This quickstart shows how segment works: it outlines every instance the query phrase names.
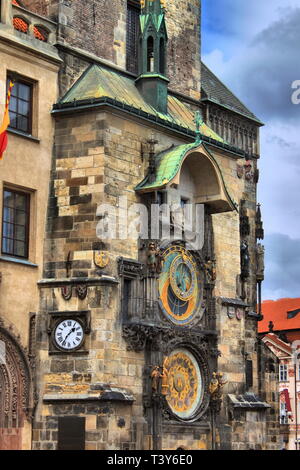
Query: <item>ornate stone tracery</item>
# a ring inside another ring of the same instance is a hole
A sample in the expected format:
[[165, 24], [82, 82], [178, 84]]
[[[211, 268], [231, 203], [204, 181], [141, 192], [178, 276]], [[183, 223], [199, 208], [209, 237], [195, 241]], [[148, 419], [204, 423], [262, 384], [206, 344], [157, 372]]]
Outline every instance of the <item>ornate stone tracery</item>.
[[5, 345], [4, 350], [4, 356], [0, 364], [0, 381], [1, 385], [0, 392], [0, 428], [19, 428], [23, 426], [24, 418], [30, 419], [33, 406], [31, 394], [32, 392], [31, 373], [27, 359], [25, 354], [13, 336], [0, 326], [0, 341]]

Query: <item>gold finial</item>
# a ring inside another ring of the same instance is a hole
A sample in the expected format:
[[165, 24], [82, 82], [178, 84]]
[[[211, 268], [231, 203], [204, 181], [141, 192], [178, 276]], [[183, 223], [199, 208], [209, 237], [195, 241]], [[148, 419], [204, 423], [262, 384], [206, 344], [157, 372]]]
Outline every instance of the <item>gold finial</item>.
[[[166, 6], [166, 0], [160, 0], [160, 3], [163, 9], [164, 8], [165, 10]], [[140, 0], [141, 8], [144, 8], [145, 6], [145, 4], [146, 0]], [[151, 2], [156, 0], [147, 0], [150, 2]]]

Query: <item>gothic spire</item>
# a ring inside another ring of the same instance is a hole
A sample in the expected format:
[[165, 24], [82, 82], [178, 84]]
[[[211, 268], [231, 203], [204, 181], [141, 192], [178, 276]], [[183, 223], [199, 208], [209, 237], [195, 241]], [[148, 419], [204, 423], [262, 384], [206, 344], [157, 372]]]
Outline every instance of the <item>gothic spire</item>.
[[141, 0], [140, 29], [139, 52], [139, 69], [140, 75], [136, 82], [137, 86], [147, 102], [160, 112], [167, 113], [167, 94], [168, 80], [166, 76], [166, 51], [168, 38], [165, 20], [165, 1], [161, 0]]

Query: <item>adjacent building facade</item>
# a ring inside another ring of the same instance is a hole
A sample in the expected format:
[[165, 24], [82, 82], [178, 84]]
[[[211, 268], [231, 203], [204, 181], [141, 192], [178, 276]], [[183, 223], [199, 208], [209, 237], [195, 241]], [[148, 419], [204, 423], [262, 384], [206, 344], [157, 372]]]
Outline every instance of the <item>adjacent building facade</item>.
[[262, 338], [262, 342], [272, 351], [277, 360], [267, 365], [271, 368], [277, 367], [279, 376], [278, 389], [280, 405], [280, 426], [282, 438], [286, 449], [291, 450], [300, 450], [300, 427], [299, 422], [300, 410], [299, 406], [300, 392], [300, 377], [299, 354], [298, 350], [300, 345], [300, 323], [299, 319], [300, 307], [300, 298], [286, 298], [275, 301], [264, 301], [262, 307], [264, 318], [259, 327], [259, 332]]
[[35, 344], [34, 327], [39, 306], [39, 292], [37, 284], [42, 275], [43, 261], [43, 245], [48, 199], [49, 177], [54, 128], [50, 113], [53, 102], [58, 98], [57, 79], [59, 66], [61, 61], [53, 44], [56, 37], [56, 26], [53, 22], [25, 10], [16, 1], [12, 3], [1, 1], [0, 43], [1, 117], [3, 114], [9, 80], [14, 82], [10, 104], [10, 127], [8, 133], [8, 147], [0, 164], [0, 177], [1, 193], [0, 202], [1, 224], [1, 244], [0, 267], [1, 274], [0, 295], [0, 341], [1, 345], [0, 376], [0, 449], [31, 449], [32, 421], [37, 398], [35, 383]]
[[[32, 449], [198, 449], [279, 449], [280, 445], [276, 376], [261, 366], [270, 352], [257, 336], [257, 322], [261, 320], [260, 287], [263, 280], [263, 247], [258, 242], [263, 236], [261, 216], [256, 198], [259, 152], [259, 129], [262, 124], [218, 79], [200, 60], [200, 0], [178, 2], [114, 0], [112, 9], [105, 1], [43, 2], [26, 0], [13, 8], [18, 12], [46, 22], [40, 32], [56, 30], [55, 45], [40, 43], [54, 53], [47, 70], [47, 98], [54, 106], [44, 105], [45, 119], [39, 135], [31, 135], [27, 145], [40, 145], [45, 134], [45, 161], [36, 171], [23, 165], [22, 174], [37, 178], [41, 188], [39, 245], [42, 254], [42, 239], [44, 235], [43, 268], [37, 258], [32, 287], [28, 288], [31, 303], [21, 307], [30, 320], [30, 311], [37, 312], [32, 328], [34, 340], [31, 344], [22, 327], [22, 346], [34, 348], [34, 366], [28, 366], [35, 379], [36, 407], [33, 414]], [[8, 311], [7, 318], [15, 325], [20, 324], [21, 311]], [[0, 301], [11, 292], [4, 289], [4, 268]], [[57, 53], [61, 60], [56, 91]], [[33, 299], [38, 287], [40, 297], [39, 309]], [[12, 138], [3, 164], [7, 162], [14, 142]], [[15, 266], [10, 253], [6, 266]], [[26, 185], [38, 189], [28, 176]]]

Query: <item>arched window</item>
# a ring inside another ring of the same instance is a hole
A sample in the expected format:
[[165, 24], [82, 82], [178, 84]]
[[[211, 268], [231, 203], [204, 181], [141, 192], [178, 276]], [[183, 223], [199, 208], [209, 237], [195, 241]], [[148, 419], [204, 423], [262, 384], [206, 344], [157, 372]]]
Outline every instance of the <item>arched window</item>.
[[152, 36], [149, 36], [147, 40], [147, 71], [149, 72], [153, 72], [154, 70], [154, 41]]
[[165, 73], [165, 42], [163, 38], [161, 38], [160, 41], [160, 51], [159, 58], [159, 70], [160, 74], [164, 75]]
[[14, 29], [15, 29], [26, 34], [27, 34], [29, 29], [29, 25], [23, 18], [19, 17], [14, 17], [13, 19], [13, 23]]
[[47, 42], [49, 34], [47, 30], [41, 26], [37, 25], [35, 25], [33, 30], [35, 38], [41, 41], [46, 42]]

